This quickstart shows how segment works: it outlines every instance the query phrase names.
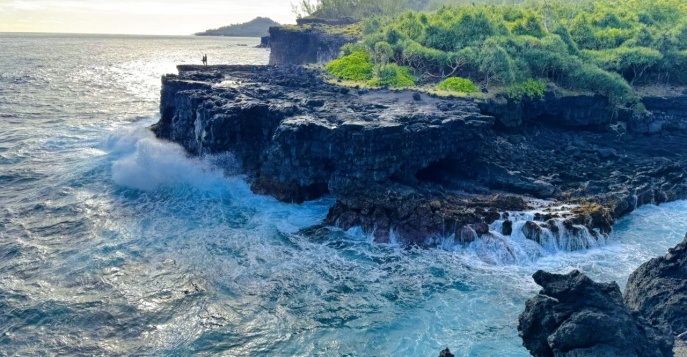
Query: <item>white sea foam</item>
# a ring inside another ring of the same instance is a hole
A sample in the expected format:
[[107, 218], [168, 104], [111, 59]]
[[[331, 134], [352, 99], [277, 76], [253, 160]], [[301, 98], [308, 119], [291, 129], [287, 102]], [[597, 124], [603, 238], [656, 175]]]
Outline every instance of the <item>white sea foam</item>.
[[158, 140], [147, 129], [139, 129], [123, 135], [116, 135], [109, 140], [112, 153], [122, 155], [112, 165], [112, 178], [118, 185], [146, 191], [154, 190], [160, 187], [181, 184], [191, 184], [197, 187], [211, 188], [224, 183], [225, 179], [221, 168], [211, 167], [204, 161], [198, 158], [189, 158], [182, 147], [176, 144], [165, 142]]
[[[179, 147], [156, 141], [146, 128], [153, 119], [135, 125], [136, 118], [153, 116], [158, 107], [159, 83], [156, 61], [171, 63], [198, 61], [198, 44], [211, 48], [208, 56], [234, 60], [242, 55], [228, 53], [227, 38], [130, 38], [35, 34], [0, 36], [0, 45], [8, 59], [0, 76], [0, 105], [17, 119], [0, 121], [3, 136], [2, 169], [5, 175], [30, 178], [25, 181], [3, 181], [0, 193], [0, 249], [3, 264], [0, 289], [9, 313], [0, 323], [3, 334], [3, 352], [12, 355], [78, 354], [117, 355], [278, 355], [433, 356], [446, 346], [459, 356], [527, 356], [515, 326], [525, 301], [539, 290], [530, 277], [538, 268], [560, 273], [578, 268], [599, 281], [617, 280], [621, 285], [638, 265], [679, 242], [687, 229], [687, 201], [641, 208], [619, 222], [608, 244], [574, 252], [546, 249], [518, 235], [504, 237], [494, 233], [492, 239], [462, 247], [450, 236], [441, 243], [442, 249], [417, 249], [371, 243], [371, 237], [356, 229], [313, 237], [290, 233], [320, 222], [332, 203], [330, 198], [295, 206], [251, 193], [246, 181], [232, 173], [231, 157], [188, 158]], [[29, 73], [41, 81], [6, 82], [5, 78]], [[40, 68], [26, 58], [44, 59]], [[100, 146], [93, 143], [111, 134]], [[137, 97], [131, 92], [145, 90]]]

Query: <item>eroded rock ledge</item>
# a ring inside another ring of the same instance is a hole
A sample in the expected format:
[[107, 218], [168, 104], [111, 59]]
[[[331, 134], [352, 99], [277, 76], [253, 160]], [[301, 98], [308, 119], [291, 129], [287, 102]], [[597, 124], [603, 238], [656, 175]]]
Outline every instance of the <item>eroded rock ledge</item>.
[[539, 271], [534, 276], [535, 282], [543, 287], [539, 294], [527, 302], [525, 311], [520, 315], [518, 328], [525, 347], [535, 356], [673, 356], [673, 346], [675, 339], [682, 340], [687, 330], [687, 235], [684, 241], [663, 257], [655, 258], [638, 268], [630, 277], [623, 297], [616, 283], [596, 283], [577, 270], [563, 276]]
[[[521, 228], [523, 235], [541, 244], [585, 231], [593, 239], [607, 234], [616, 218], [645, 203], [658, 203], [687, 197], [685, 159], [682, 153], [687, 138], [680, 125], [662, 125], [658, 135], [631, 132], [629, 123], [619, 123], [606, 112], [572, 104], [604, 102], [597, 96], [580, 96], [567, 100], [552, 92], [536, 107], [539, 114], [518, 115], [516, 119], [502, 115], [512, 102], [478, 102], [469, 98], [437, 98], [407, 91], [349, 89], [323, 82], [318, 71], [299, 67], [250, 66], [178, 66], [179, 74], [164, 76], [161, 97], [161, 120], [152, 128], [158, 137], [180, 143], [193, 155], [233, 152], [257, 193], [272, 195], [281, 201], [298, 203], [330, 194], [337, 200], [324, 223], [346, 229], [359, 226], [381, 243], [394, 238], [401, 243], [432, 245], [444, 237], [455, 237], [456, 241], [469, 243], [477, 239], [496, 239], [513, 233], [509, 212], [534, 209], [534, 198], [547, 200], [533, 220]], [[685, 119], [671, 107], [669, 120], [662, 116], [645, 116], [635, 120], [677, 123]], [[489, 232], [489, 223], [506, 218], [501, 232]], [[551, 124], [557, 112], [569, 119]], [[586, 248], [586, 244], [576, 244], [572, 249]]]

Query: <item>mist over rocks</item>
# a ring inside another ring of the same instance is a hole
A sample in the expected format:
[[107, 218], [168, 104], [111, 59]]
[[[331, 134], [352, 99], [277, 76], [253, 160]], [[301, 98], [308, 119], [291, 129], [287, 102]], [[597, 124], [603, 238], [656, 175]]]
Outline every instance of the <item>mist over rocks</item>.
[[[151, 128], [158, 137], [178, 143], [193, 155], [232, 152], [257, 193], [274, 196], [281, 201], [299, 203], [331, 194], [337, 199], [324, 223], [346, 230], [358, 227], [378, 241], [431, 246], [450, 236], [461, 245], [483, 238], [500, 240], [505, 235], [518, 234], [539, 244], [567, 250], [583, 249], [600, 244], [610, 232], [616, 219], [644, 204], [666, 202], [687, 197], [687, 160], [681, 155], [687, 135], [678, 129], [651, 135], [613, 130], [618, 123], [606, 118], [594, 126], [552, 121], [565, 101], [558, 96], [551, 103], [539, 102], [540, 116], [531, 113], [515, 126], [504, 126], [499, 102], [490, 103], [487, 116], [483, 103], [471, 98], [440, 97], [424, 93], [418, 102], [416, 91], [384, 89], [361, 91], [326, 82], [319, 70], [295, 66], [178, 66], [179, 74], [164, 76], [160, 104], [161, 120]], [[564, 109], [570, 119], [590, 116], [589, 108], [570, 105]], [[508, 214], [521, 211], [536, 212], [526, 225], [515, 221]], [[489, 226], [504, 220], [503, 228], [494, 233]], [[653, 106], [670, 105], [659, 101]]]

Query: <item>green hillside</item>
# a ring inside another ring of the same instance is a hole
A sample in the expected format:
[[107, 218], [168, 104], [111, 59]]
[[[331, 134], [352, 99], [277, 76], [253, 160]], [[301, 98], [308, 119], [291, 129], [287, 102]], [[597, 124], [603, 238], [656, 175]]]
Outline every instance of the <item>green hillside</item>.
[[[342, 55], [346, 56], [329, 65], [330, 72], [344, 79], [361, 78], [354, 68], [365, 69], [369, 83], [394, 84], [395, 75], [407, 84], [407, 73], [411, 73], [415, 83], [437, 83], [451, 77], [462, 77], [487, 87], [513, 88], [517, 90], [535, 86], [538, 92], [541, 86], [534, 84], [547, 82], [568, 90], [602, 93], [618, 103], [632, 102], [635, 97], [633, 87], [640, 84], [665, 83], [687, 85], [687, 4], [682, 0], [638, 0], [554, 1], [550, 0], [500, 5], [475, 4], [458, 6], [445, 6], [434, 12], [408, 12], [388, 17], [378, 16], [365, 19], [362, 28], [363, 41], [344, 47]], [[375, 68], [368, 71], [370, 62]]]

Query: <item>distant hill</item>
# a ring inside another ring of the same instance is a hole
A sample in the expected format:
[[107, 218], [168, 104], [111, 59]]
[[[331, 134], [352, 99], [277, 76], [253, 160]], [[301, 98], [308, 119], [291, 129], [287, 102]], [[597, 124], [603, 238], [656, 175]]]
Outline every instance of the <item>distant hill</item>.
[[204, 32], [196, 33], [197, 36], [220, 36], [243, 37], [258, 37], [267, 36], [269, 27], [275, 26], [279, 26], [280, 24], [268, 18], [258, 17], [244, 24], [234, 24], [216, 29], [208, 30]]

